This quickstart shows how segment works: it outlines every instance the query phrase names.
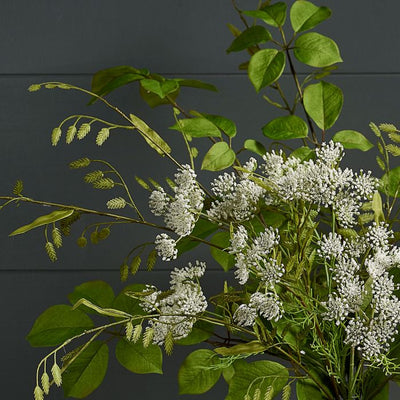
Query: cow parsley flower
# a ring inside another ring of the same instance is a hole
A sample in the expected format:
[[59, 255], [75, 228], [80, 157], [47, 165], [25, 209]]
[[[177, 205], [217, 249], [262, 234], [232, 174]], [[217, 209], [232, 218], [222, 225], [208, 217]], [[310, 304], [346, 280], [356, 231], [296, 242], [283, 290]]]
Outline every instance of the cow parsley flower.
[[177, 255], [178, 251], [176, 247], [176, 242], [166, 234], [162, 232], [162, 234], [156, 236], [155, 243], [155, 248], [158, 254], [162, 259], [164, 261], [169, 261], [177, 258]]

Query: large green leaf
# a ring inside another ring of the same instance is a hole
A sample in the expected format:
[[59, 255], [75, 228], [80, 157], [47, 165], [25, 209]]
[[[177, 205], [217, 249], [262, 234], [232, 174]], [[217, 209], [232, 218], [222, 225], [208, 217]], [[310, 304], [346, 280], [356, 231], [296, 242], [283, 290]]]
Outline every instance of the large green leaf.
[[304, 120], [297, 116], [293, 115], [288, 115], [290, 116], [279, 117], [271, 121], [266, 125], [262, 129], [264, 135], [272, 139], [277, 140], [283, 140], [307, 137], [308, 133], [308, 127]]
[[102, 382], [107, 371], [109, 354], [107, 343], [96, 341], [89, 344], [87, 348], [69, 365], [63, 375], [63, 380], [62, 384], [65, 397], [71, 397], [80, 399], [86, 397], [96, 389]]
[[331, 10], [326, 7], [318, 7], [308, 1], [302, 0], [300, 1], [295, 1], [292, 6], [290, 12], [290, 18], [293, 29], [296, 32], [300, 32], [308, 30], [313, 28], [331, 16]]
[[[234, 255], [227, 252], [214, 247], [210, 247], [210, 251], [212, 256], [217, 263], [223, 267], [224, 271], [230, 270], [235, 264], [235, 259]], [[230, 245], [230, 232], [219, 232], [214, 235], [210, 241], [214, 244], [219, 246], [223, 248], [228, 248]]]
[[284, 25], [286, 18], [286, 13], [287, 7], [286, 3], [282, 2], [277, 2], [275, 4], [263, 7], [262, 9], [253, 11], [244, 11], [243, 14], [253, 17], [258, 18], [262, 20], [267, 24], [275, 27], [279, 27]]
[[183, 86], [188, 87], [202, 89], [217, 92], [218, 90], [215, 86], [209, 83], [200, 80], [188, 79], [176, 78], [174, 79], [177, 83], [178, 81], [179, 86]]
[[329, 66], [336, 63], [343, 61], [340, 54], [337, 44], [331, 39], [323, 35], [313, 32], [304, 34], [297, 39], [295, 43], [294, 56], [301, 62], [307, 65], [320, 68]]
[[263, 88], [275, 82], [282, 75], [285, 65], [285, 54], [275, 49], [265, 49], [257, 52], [251, 57], [248, 68], [248, 72], [249, 78], [258, 93]]
[[179, 85], [176, 81], [172, 79], [168, 79], [160, 81], [153, 79], [142, 79], [140, 83], [142, 88], [149, 92], [153, 93], [157, 95], [163, 99], [169, 94], [176, 91], [179, 87]]
[[157, 151], [157, 153], [163, 156], [167, 153], [171, 153], [171, 149], [167, 143], [151, 128], [142, 120], [136, 116], [130, 113], [130, 118], [134, 126], [142, 136], [148, 144], [152, 148]]
[[140, 95], [143, 100], [152, 108], [154, 108], [163, 105], [171, 105], [171, 100], [175, 101], [178, 96], [180, 92], [179, 88], [177, 89], [173, 92], [169, 93], [168, 98], [166, 97], [162, 98], [158, 95], [150, 91], [144, 89], [142, 85], [140, 85], [139, 88]]
[[237, 131], [236, 124], [231, 120], [225, 117], [219, 116], [220, 115], [206, 114], [201, 114], [201, 115], [216, 126], [223, 132], [228, 136], [232, 138], [232, 137], [236, 136]]
[[[72, 305], [81, 299], [86, 299], [95, 304], [103, 308], [111, 307], [114, 299], [114, 292], [110, 285], [103, 281], [98, 280], [94, 281], [86, 282], [80, 285], [75, 287], [73, 292], [68, 295], [68, 298]], [[91, 312], [86, 306], [85, 311], [87, 312]], [[81, 312], [82, 310], [85, 308], [81, 308]]]
[[307, 379], [301, 379], [297, 380], [296, 385], [296, 389], [297, 399], [300, 400], [311, 400], [309, 399], [318, 400], [324, 400], [328, 398], [321, 392], [321, 391], [314, 381], [306, 378]]
[[244, 148], [257, 154], [262, 156], [266, 154], [266, 150], [264, 146], [264, 145], [257, 141], [252, 139], [247, 139], [244, 143]]
[[227, 53], [240, 51], [261, 43], [269, 41], [272, 38], [270, 33], [262, 26], [256, 25], [250, 27], [245, 30], [237, 37], [234, 40], [230, 46], [227, 50]]
[[351, 149], [358, 149], [365, 152], [369, 150], [375, 146], [361, 133], [357, 131], [351, 130], [343, 130], [338, 132], [333, 136], [332, 140], [335, 142], [340, 142], [344, 148]]
[[272, 386], [274, 395], [278, 394], [286, 384], [289, 376], [288, 371], [284, 366], [272, 361], [256, 361], [252, 363], [248, 363], [243, 360], [239, 360], [234, 363], [235, 373], [234, 377], [229, 381], [229, 391], [225, 400], [243, 400], [247, 392], [252, 399], [255, 391], [258, 387], [261, 392], [261, 399], [264, 396], [269, 386]]
[[75, 210], [57, 210], [45, 215], [39, 217], [29, 224], [23, 226], [19, 228], [12, 232], [9, 236], [13, 236], [25, 233], [35, 228], [56, 222], [66, 218], [72, 215]]
[[145, 313], [141, 306], [138, 304], [140, 303], [138, 299], [135, 299], [126, 294], [129, 292], [142, 292], [146, 288], [146, 284], [132, 284], [124, 288], [113, 301], [112, 308], [123, 311], [132, 315], [144, 315]]
[[93, 327], [93, 322], [85, 313], [79, 310], [73, 310], [71, 306], [65, 305], [54, 305], [42, 313], [36, 320], [27, 337], [27, 339], [32, 347], [38, 347], [55, 346], [61, 344], [68, 339], [77, 335]]
[[389, 196], [394, 197], [396, 194], [396, 197], [400, 197], [400, 166], [398, 166], [389, 171], [389, 173], [385, 173], [381, 180], [380, 188], [379, 189], [383, 192], [388, 191]]
[[309, 85], [304, 91], [304, 106], [308, 114], [321, 130], [326, 130], [333, 126], [340, 114], [343, 104], [343, 94], [341, 89], [334, 85], [324, 81], [318, 82], [320, 83]]
[[234, 163], [236, 156], [234, 152], [228, 145], [226, 142], [217, 142], [212, 146], [206, 154], [201, 165], [201, 169], [205, 170], [216, 171], [222, 170], [229, 167]]
[[177, 130], [185, 134], [189, 135], [193, 137], [221, 137], [221, 132], [215, 124], [209, 120], [203, 117], [198, 117], [196, 118], [182, 119], [177, 123], [169, 128], [172, 129]]
[[116, 350], [116, 357], [120, 364], [130, 371], [135, 373], [142, 374], [153, 373], [162, 374], [162, 352], [159, 346], [151, 344], [147, 347], [144, 347], [142, 341], [139, 341], [135, 343], [127, 341], [126, 339], [122, 339], [117, 343]]
[[211, 368], [219, 363], [219, 358], [213, 351], [206, 349], [200, 349], [190, 353], [180, 368], [178, 375], [179, 391], [180, 394], [199, 394], [204, 393], [211, 389], [217, 382], [221, 374], [221, 369]]

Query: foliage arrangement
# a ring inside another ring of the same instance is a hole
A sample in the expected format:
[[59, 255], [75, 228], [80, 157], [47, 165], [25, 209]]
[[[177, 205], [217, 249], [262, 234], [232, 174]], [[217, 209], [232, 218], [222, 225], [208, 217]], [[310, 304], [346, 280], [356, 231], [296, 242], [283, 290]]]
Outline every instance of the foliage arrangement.
[[[46, 251], [51, 261], [57, 261], [57, 250], [73, 230], [73, 223], [89, 214], [98, 216], [99, 222], [88, 225], [76, 240], [80, 248], [107, 239], [112, 229], [122, 223], [147, 225], [159, 230], [152, 243], [138, 243], [124, 259], [120, 270], [122, 282], [130, 279], [141, 268], [154, 269], [158, 260], [178, 264], [179, 256], [198, 245], [209, 246], [212, 258], [227, 272], [227, 281], [221, 283], [221, 292], [206, 299], [200, 283], [207, 278], [206, 263], [198, 260], [170, 271], [170, 288], [163, 291], [151, 284], [132, 283], [116, 296], [108, 283], [96, 280], [79, 285], [69, 296], [70, 305], [54, 305], [38, 316], [27, 338], [32, 346], [55, 347], [38, 363], [34, 399], [43, 400], [52, 385], [62, 386], [66, 397], [84, 398], [100, 385], [107, 370], [110, 338], [116, 340], [116, 359], [133, 374], [162, 373], [162, 346], [168, 356], [176, 345], [197, 345], [196, 350], [189, 354], [180, 369], [178, 379], [181, 394], [203, 394], [212, 388], [220, 378], [228, 384], [227, 400], [290, 399], [292, 389], [298, 399], [388, 399], [388, 382], [399, 380], [400, 352], [397, 328], [400, 321], [399, 281], [400, 249], [395, 245], [399, 240], [399, 209], [395, 203], [400, 194], [400, 167], [390, 168], [394, 158], [400, 155], [400, 132], [393, 124], [369, 125], [376, 138], [375, 146], [360, 132], [347, 130], [331, 133], [344, 103], [341, 89], [326, 80], [342, 59], [335, 41], [313, 30], [331, 15], [330, 10], [305, 0], [297, 0], [292, 3], [266, 1], [253, 10], [242, 10], [233, 2], [244, 27], [229, 26], [234, 38], [226, 52], [244, 52], [250, 58], [238, 67], [246, 71], [255, 91], [283, 114], [263, 125], [262, 132], [271, 145], [267, 151], [260, 138], [238, 142], [236, 124], [223, 116], [184, 110], [177, 100], [181, 89], [187, 87], [216, 91], [213, 85], [195, 80], [166, 78], [145, 69], [121, 66], [99, 71], [93, 77], [91, 91], [58, 81], [31, 85], [29, 90], [52, 89], [76, 90], [90, 96], [90, 103], [98, 101], [114, 111], [123, 122], [116, 123], [87, 115], [69, 115], [52, 131], [51, 142], [55, 147], [64, 136], [66, 143], [87, 138], [95, 129], [97, 146], [102, 146], [115, 129], [135, 130], [156, 153], [176, 165], [176, 174], [163, 184], [136, 177], [137, 184], [149, 193], [149, 208], [161, 223], [146, 220], [124, 178], [110, 162], [83, 157], [70, 163], [70, 168], [84, 170], [84, 181], [97, 189], [111, 192], [104, 211], [36, 200], [25, 195], [22, 181], [17, 182], [11, 196], [1, 196], [3, 207], [27, 202], [52, 206], [55, 210], [10, 233], [17, 236], [33, 229], [44, 229]], [[134, 82], [139, 85], [141, 96], [150, 107], [170, 106], [174, 123], [170, 128], [182, 136], [188, 154], [175, 154], [165, 139], [135, 114], [126, 114], [105, 98], [111, 91]], [[367, 151], [377, 149], [376, 161], [382, 172], [380, 178], [363, 171], [356, 172], [340, 165], [345, 149]], [[287, 96], [280, 82], [284, 70], [290, 73], [295, 91], [293, 96]], [[196, 167], [218, 173], [210, 183], [201, 183], [196, 172]], [[296, 72], [298, 62], [311, 68], [304, 80]], [[204, 155], [194, 146], [200, 138], [211, 145]], [[270, 361], [269, 355], [279, 358], [282, 362]], [[236, 283], [226, 283], [233, 275]]]

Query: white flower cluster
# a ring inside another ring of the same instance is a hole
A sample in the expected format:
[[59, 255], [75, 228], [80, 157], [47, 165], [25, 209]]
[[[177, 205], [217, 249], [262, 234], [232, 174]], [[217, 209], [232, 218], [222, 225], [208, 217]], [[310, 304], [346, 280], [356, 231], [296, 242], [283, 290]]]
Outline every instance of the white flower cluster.
[[249, 304], [241, 304], [237, 309], [234, 315], [234, 319], [239, 326], [253, 326], [257, 315], [259, 315], [269, 320], [277, 321], [281, 318], [283, 310], [282, 304], [276, 294], [271, 292], [264, 293], [256, 292], [251, 295]]
[[[373, 223], [368, 229], [365, 235], [352, 240], [346, 239], [337, 234], [331, 233], [321, 239], [319, 254], [329, 260], [334, 260], [333, 278], [336, 282], [336, 291], [329, 295], [328, 301], [324, 304], [327, 310], [324, 314], [325, 319], [335, 321], [337, 325], [344, 322], [346, 333], [345, 343], [357, 348], [367, 360], [378, 360], [389, 348], [390, 343], [397, 333], [397, 328], [400, 321], [400, 301], [394, 293], [397, 288], [390, 273], [391, 268], [400, 267], [400, 249], [389, 245], [389, 239], [393, 234], [384, 223], [379, 224]], [[368, 277], [363, 277], [366, 271]]]
[[143, 297], [140, 304], [143, 309], [147, 312], [154, 312], [159, 315], [149, 320], [149, 324], [154, 330], [153, 344], [163, 344], [168, 332], [171, 332], [174, 339], [179, 339], [185, 337], [190, 333], [198, 315], [204, 312], [207, 307], [207, 301], [197, 280], [204, 275], [206, 267], [205, 263], [196, 261], [195, 266], [189, 263], [188, 267], [181, 269], [176, 268], [171, 272], [170, 279], [170, 295], [169, 291], [163, 294], [154, 287], [148, 287], [143, 291], [150, 293]]
[[[184, 165], [175, 175], [173, 191], [175, 196], [169, 196], [161, 186], [151, 193], [149, 200], [149, 206], [154, 215], [159, 216], [163, 216], [166, 227], [175, 232], [179, 237], [189, 236], [193, 229], [199, 214], [203, 207], [204, 197], [204, 193], [197, 183], [195, 172], [188, 165]], [[167, 261], [176, 258], [177, 252], [175, 246], [176, 242], [166, 234], [156, 236], [156, 249], [159, 255], [162, 259]]]
[[265, 162], [263, 166], [266, 184], [272, 188], [277, 202], [284, 201], [303, 200], [320, 206], [331, 207], [334, 211], [338, 220], [343, 227], [350, 227], [355, 223], [363, 202], [371, 197], [377, 186], [377, 180], [371, 176], [371, 172], [365, 173], [361, 170], [359, 174], [354, 173], [351, 169], [340, 169], [339, 164], [343, 156], [343, 146], [339, 143], [330, 142], [326, 144], [322, 144], [321, 148], [316, 150], [316, 159], [303, 162], [295, 157], [284, 158], [282, 153], [268, 153], [263, 157]]
[[240, 225], [237, 230], [233, 233], [229, 250], [230, 254], [235, 254], [236, 268], [235, 275], [241, 285], [245, 284], [249, 277], [250, 273], [254, 273], [258, 278], [262, 282], [268, 286], [273, 287], [280, 279], [284, 272], [283, 266], [278, 264], [276, 260], [270, 255], [276, 245], [278, 245], [280, 237], [277, 230], [270, 227], [268, 227], [257, 236], [250, 241], [245, 227]]

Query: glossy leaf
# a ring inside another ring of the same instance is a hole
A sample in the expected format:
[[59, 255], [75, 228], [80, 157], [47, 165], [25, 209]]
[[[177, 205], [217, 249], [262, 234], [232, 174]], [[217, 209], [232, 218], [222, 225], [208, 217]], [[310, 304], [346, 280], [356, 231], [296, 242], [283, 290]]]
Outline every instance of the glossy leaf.
[[74, 213], [74, 210], [57, 210], [47, 214], [39, 217], [29, 224], [23, 226], [19, 228], [12, 232], [9, 236], [13, 236], [25, 233], [35, 228], [56, 222], [64, 219], [70, 216]]
[[[230, 270], [235, 264], [235, 259], [234, 255], [227, 252], [214, 247], [210, 247], [210, 251], [212, 256], [217, 263], [226, 271]], [[228, 248], [230, 245], [230, 232], [219, 232], [214, 235], [210, 241], [214, 244], [219, 246], [223, 248]]]
[[250, 27], [245, 30], [237, 37], [234, 40], [230, 46], [227, 50], [227, 53], [240, 51], [256, 45], [262, 43], [269, 41], [271, 38], [271, 34], [264, 27], [259, 25], [255, 25]]
[[287, 7], [286, 3], [282, 2], [278, 2], [274, 4], [261, 8], [263, 9], [252, 11], [244, 11], [243, 14], [253, 17], [258, 18], [262, 20], [267, 24], [276, 27], [283, 26], [285, 22], [286, 18], [286, 13]]
[[143, 343], [140, 339], [137, 343], [130, 342], [125, 339], [122, 339], [118, 341], [116, 348], [116, 357], [120, 364], [130, 371], [139, 374], [145, 374], [149, 373], [162, 374], [162, 352], [159, 346], [151, 344], [147, 347], [143, 347]]
[[235, 137], [237, 132], [236, 124], [231, 120], [227, 118], [218, 115], [208, 114], [201, 114], [201, 115], [216, 126], [229, 137]]
[[160, 98], [158, 95], [146, 90], [140, 85], [139, 88], [140, 95], [143, 100], [152, 108], [154, 108], [163, 105], [171, 105], [171, 100], [175, 101], [178, 96], [180, 92], [179, 88], [173, 92], [172, 92], [167, 96], [169, 97]]
[[258, 93], [263, 88], [275, 82], [282, 75], [285, 65], [285, 54], [275, 49], [265, 49], [259, 51], [252, 56], [248, 68], [248, 72], [249, 78]]
[[217, 126], [213, 123], [207, 119], [202, 117], [198, 117], [196, 118], [182, 119], [176, 124], [170, 127], [170, 129], [177, 130], [188, 135], [192, 137], [221, 137], [221, 133]]
[[279, 117], [271, 121], [266, 125], [262, 129], [264, 135], [272, 139], [277, 140], [283, 140], [307, 137], [308, 133], [308, 127], [304, 120], [294, 115], [288, 115], [290, 116]]
[[331, 39], [323, 35], [313, 32], [310, 33], [306, 33], [302, 35], [296, 40], [295, 45], [294, 54], [298, 61], [310, 66], [319, 68], [326, 67], [339, 62], [343, 62], [337, 44]]
[[167, 143], [151, 128], [142, 120], [136, 116], [130, 113], [130, 118], [132, 123], [148, 144], [151, 147], [159, 154], [163, 156], [167, 153], [171, 153], [171, 149]]
[[253, 152], [261, 156], [265, 155], [266, 154], [266, 150], [264, 146], [259, 142], [255, 140], [251, 139], [247, 139], [244, 143], [244, 147], [245, 149]]
[[349, 149], [358, 149], [365, 152], [373, 148], [374, 146], [363, 134], [357, 131], [351, 130], [343, 130], [336, 133], [331, 139], [335, 142], [340, 142], [344, 148]]
[[314, 150], [313, 150], [306, 146], [302, 146], [294, 150], [290, 155], [298, 158], [302, 161], [307, 161], [311, 159], [315, 154]]
[[296, 392], [298, 400], [311, 400], [309, 399], [318, 400], [323, 400], [327, 399], [327, 398], [319, 388], [313, 380], [307, 378], [305, 379], [301, 379], [297, 380], [296, 385]]
[[[265, 396], [266, 391], [269, 386], [273, 386], [273, 392], [275, 395], [279, 393], [287, 383], [289, 374], [287, 369], [283, 366], [273, 361], [257, 361], [249, 363], [243, 360], [239, 360], [234, 363], [235, 374], [229, 383], [229, 391], [225, 400], [243, 400], [247, 392], [252, 399], [256, 388], [261, 389], [261, 399]], [[257, 380], [257, 385], [253, 384], [254, 380]], [[258, 379], [263, 376], [263, 379]]]
[[201, 169], [205, 170], [216, 171], [222, 170], [229, 167], [234, 163], [236, 156], [234, 152], [228, 145], [226, 142], [217, 142], [212, 146], [206, 154], [201, 165]]
[[27, 339], [31, 346], [38, 347], [55, 346], [61, 344], [68, 339], [77, 335], [93, 327], [93, 322], [85, 313], [79, 310], [73, 310], [71, 306], [65, 305], [54, 305], [42, 313], [36, 320], [31, 330], [27, 336]]
[[320, 23], [327, 19], [331, 16], [331, 10], [326, 7], [318, 7], [308, 1], [303, 0], [299, 1], [295, 1], [292, 6], [290, 12], [290, 18], [293, 29], [296, 32], [300, 32], [312, 29]]
[[393, 196], [400, 197], [400, 166], [398, 166], [389, 171], [389, 173], [385, 173], [383, 177], [381, 179], [380, 190], [383, 192], [388, 191], [389, 196], [393, 197], [395, 197]]
[[[103, 281], [97, 280], [83, 283], [80, 285], [75, 287], [73, 292], [68, 295], [68, 298], [73, 306], [79, 300], [84, 298], [97, 305], [104, 308], [107, 307], [111, 307], [114, 299], [114, 292], [110, 285]], [[84, 309], [83, 307], [79, 309], [82, 311]], [[89, 309], [86, 310], [89, 311]]]
[[304, 91], [304, 106], [308, 114], [321, 130], [327, 130], [333, 126], [340, 114], [343, 104], [343, 94], [341, 89], [334, 85], [324, 81], [318, 82], [320, 83], [309, 85]]
[[96, 341], [89, 344], [87, 348], [71, 363], [63, 374], [63, 380], [62, 384], [65, 397], [71, 397], [80, 399], [85, 397], [92, 393], [102, 382], [107, 371], [109, 354], [107, 343]]
[[221, 374], [221, 369], [209, 368], [219, 364], [219, 358], [213, 351], [206, 349], [200, 349], [191, 353], [184, 361], [184, 362], [180, 368], [178, 375], [179, 391], [180, 394], [199, 394], [204, 393], [211, 389], [217, 382]]
[[162, 99], [166, 97], [169, 94], [176, 91], [179, 87], [179, 84], [174, 80], [169, 80], [171, 79], [160, 81], [153, 79], [142, 79], [140, 84], [145, 91], [151, 92], [157, 95]]

